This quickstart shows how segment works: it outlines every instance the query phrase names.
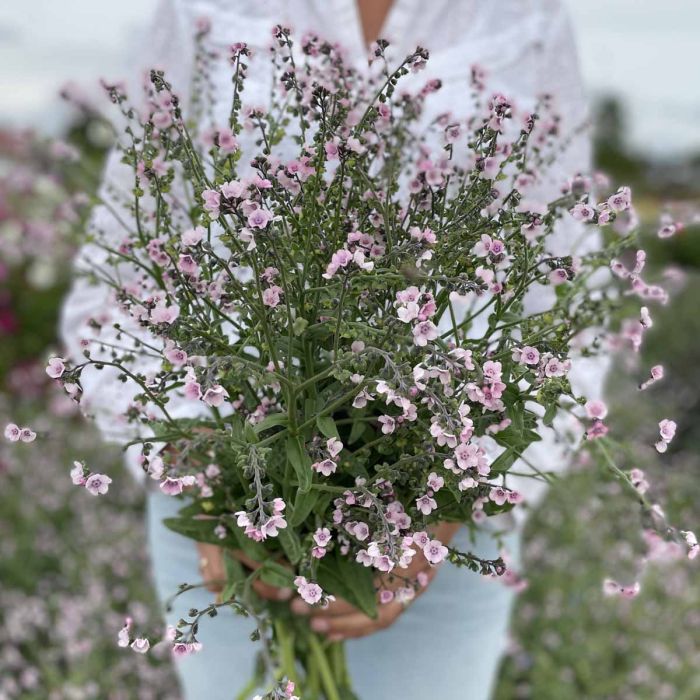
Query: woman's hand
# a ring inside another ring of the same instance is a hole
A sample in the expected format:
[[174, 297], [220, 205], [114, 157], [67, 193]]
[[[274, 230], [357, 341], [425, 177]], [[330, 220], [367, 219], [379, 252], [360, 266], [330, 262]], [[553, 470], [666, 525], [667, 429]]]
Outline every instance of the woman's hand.
[[[199, 566], [202, 579], [209, 591], [219, 594], [223, 589], [226, 582], [226, 575], [224, 559], [224, 549], [220, 546], [197, 542], [197, 548], [199, 559]], [[278, 588], [268, 584], [256, 577], [251, 586], [262, 599], [277, 601], [286, 601], [293, 597], [293, 591], [289, 588]], [[241, 550], [230, 550], [230, 554], [252, 571], [258, 569], [262, 564], [249, 558]]]
[[[363, 637], [386, 628], [393, 624], [408, 606], [396, 600], [378, 606], [378, 615], [375, 620], [364, 614], [344, 599], [337, 599], [324, 608], [308, 605], [299, 597], [294, 597], [290, 605], [293, 612], [310, 618], [310, 625], [312, 629], [327, 636], [332, 641]], [[407, 581], [414, 581], [420, 576], [424, 582], [415, 595], [421, 595], [436, 575], [439, 567], [431, 566], [421, 552], [417, 552], [408, 568], [378, 576], [376, 582], [377, 588], [394, 591], [405, 586]], [[216, 545], [197, 543], [201, 576], [209, 591], [220, 593], [225, 583], [226, 577], [223, 555], [224, 549]], [[292, 598], [294, 592], [288, 588], [277, 588], [256, 578], [252, 587], [261, 598], [273, 601], [285, 601]], [[433, 536], [447, 545], [460, 527], [459, 523], [442, 523], [429, 528]], [[232, 550], [231, 554], [253, 572], [261, 564], [249, 558], [241, 550]]]
[[[310, 625], [313, 630], [324, 634], [332, 641], [363, 637], [387, 628], [393, 624], [409, 605], [395, 599], [388, 603], [378, 605], [378, 615], [376, 619], [372, 619], [343, 599], [337, 599], [324, 608], [308, 605], [298, 596], [291, 601], [291, 609], [297, 614], [310, 616]], [[406, 581], [413, 581], [422, 575], [424, 584], [416, 591], [416, 596], [421, 595], [436, 575], [439, 567], [431, 566], [422, 553], [418, 552], [407, 569], [402, 569], [390, 574], [383, 574], [376, 579], [377, 588], [394, 591], [405, 586]], [[461, 525], [457, 523], [442, 523], [429, 529], [434, 536], [445, 544], [450, 542]]]

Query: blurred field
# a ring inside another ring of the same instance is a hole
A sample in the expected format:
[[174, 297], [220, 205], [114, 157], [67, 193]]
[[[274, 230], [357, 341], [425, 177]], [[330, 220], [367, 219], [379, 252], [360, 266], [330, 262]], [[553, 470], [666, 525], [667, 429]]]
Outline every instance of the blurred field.
[[[170, 660], [141, 656], [116, 648], [116, 634], [128, 613], [141, 624], [158, 616], [148, 579], [142, 524], [143, 501], [138, 488], [120, 468], [118, 450], [105, 449], [68, 401], [54, 392], [43, 371], [43, 361], [55, 343], [55, 323], [69, 268], [70, 246], [59, 245], [63, 229], [54, 209], [76, 184], [50, 175], [44, 158], [11, 135], [0, 141], [0, 371], [0, 427], [11, 420], [49, 435], [32, 446], [0, 444], [0, 580], [0, 700], [175, 699]], [[639, 536], [639, 514], [633, 503], [591, 463], [578, 466], [555, 486], [527, 528], [525, 554], [528, 588], [520, 597], [515, 614], [511, 654], [504, 661], [497, 699], [688, 699], [700, 698], [700, 589], [697, 584], [697, 567], [675, 557], [673, 549], [655, 549], [651, 575], [644, 580], [642, 595], [631, 601], [603, 598], [600, 584], [605, 577], [634, 577], [634, 559], [648, 547]], [[675, 417], [680, 427], [670, 452], [650, 464], [635, 464], [647, 471], [655, 500], [664, 503], [672, 520], [692, 528], [700, 519], [699, 453], [700, 319], [696, 309], [700, 292], [700, 232], [695, 227], [663, 246], [650, 237], [658, 275], [666, 264], [682, 269], [685, 280], [647, 338], [639, 366], [645, 369], [658, 362], [665, 364], [668, 378], [640, 400], [630, 376], [616, 373], [610, 387], [614, 432], [653, 442], [653, 429], [660, 417]], [[649, 161], [619, 149], [622, 121], [610, 104], [599, 116], [598, 161], [619, 182], [631, 182], [645, 219], [655, 219], [660, 203], [672, 198], [697, 203], [698, 160], [677, 165]], [[77, 453], [95, 470], [109, 472], [114, 480], [109, 495], [99, 501], [71, 485], [68, 474]], [[19, 172], [31, 183], [39, 172], [41, 186], [24, 192], [17, 185]], [[72, 138], [89, 146], [90, 129], [75, 129]], [[93, 166], [99, 163], [101, 149], [93, 144]], [[20, 245], [40, 234], [42, 245]]]

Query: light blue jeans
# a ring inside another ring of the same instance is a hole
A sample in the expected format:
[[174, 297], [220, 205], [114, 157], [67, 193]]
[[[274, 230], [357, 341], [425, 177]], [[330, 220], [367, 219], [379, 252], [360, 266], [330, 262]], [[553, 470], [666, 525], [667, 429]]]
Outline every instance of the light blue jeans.
[[[490, 695], [499, 661], [506, 646], [513, 591], [498, 581], [486, 579], [465, 569], [444, 565], [426, 593], [416, 600], [390, 628], [368, 637], [347, 642], [347, 657], [355, 691], [361, 700], [486, 700]], [[198, 637], [204, 646], [200, 653], [175, 660], [185, 700], [233, 700], [250, 679], [257, 647], [248, 637], [253, 628], [249, 621], [225, 610], [215, 618], [202, 620]], [[195, 543], [163, 527], [162, 520], [175, 514], [182, 503], [155, 491], [148, 498], [148, 529], [156, 587], [161, 601], [171, 597], [179, 583], [200, 581]], [[192, 608], [204, 608], [214, 596], [203, 589], [195, 589], [179, 597], [166, 620], [173, 625]], [[485, 557], [494, 558], [498, 552], [489, 537], [482, 536], [475, 546], [468, 542], [466, 532], [457, 536], [455, 544]], [[511, 534], [508, 544], [513, 559], [517, 560], [518, 536]]]

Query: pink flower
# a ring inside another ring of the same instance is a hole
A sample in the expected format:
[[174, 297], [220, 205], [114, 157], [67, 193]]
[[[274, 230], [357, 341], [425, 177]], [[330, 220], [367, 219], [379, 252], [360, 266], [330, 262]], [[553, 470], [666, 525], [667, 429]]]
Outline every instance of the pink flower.
[[608, 409], [605, 403], [599, 400], [594, 400], [586, 402], [585, 407], [586, 413], [589, 418], [594, 419], [603, 420], [607, 415]]
[[586, 438], [590, 440], [598, 439], [607, 435], [608, 431], [608, 427], [600, 420], [595, 419], [586, 432]]
[[117, 643], [119, 647], [124, 648], [129, 647], [130, 630], [132, 625], [132, 619], [127, 617], [124, 625], [119, 632], [117, 638]]
[[185, 382], [184, 391], [185, 397], [191, 400], [199, 400], [202, 396], [201, 385], [193, 379], [191, 379]]
[[253, 210], [249, 215], [247, 220], [250, 227], [260, 229], [265, 228], [273, 217], [271, 212], [261, 208]]
[[263, 291], [262, 296], [263, 303], [270, 308], [274, 308], [279, 305], [281, 298], [282, 293], [283, 295], [283, 289], [276, 285], [267, 288]]
[[382, 425], [381, 432], [386, 435], [394, 432], [396, 426], [396, 422], [394, 418], [390, 416], [386, 415], [380, 415], [377, 420]]
[[522, 364], [533, 365], [538, 365], [540, 358], [540, 353], [536, 348], [529, 346], [523, 347], [514, 351], [513, 356], [516, 361]]
[[20, 429], [19, 440], [25, 443], [29, 443], [33, 442], [36, 438], [36, 433], [29, 428], [25, 427]]
[[16, 424], [10, 422], [5, 428], [4, 432], [4, 436], [8, 441], [12, 442], [16, 442], [20, 440], [21, 430]]
[[490, 500], [500, 506], [504, 505], [508, 499], [508, 494], [506, 490], [500, 487], [495, 487], [490, 490], [489, 495]]
[[184, 231], [181, 236], [181, 244], [187, 247], [193, 247], [200, 243], [205, 237], [207, 232], [205, 228], [201, 226], [197, 226], [197, 227]]
[[197, 277], [199, 273], [199, 266], [191, 255], [187, 254], [180, 254], [177, 267], [184, 274], [193, 277]]
[[437, 508], [437, 502], [430, 495], [426, 494], [416, 499], [416, 505], [419, 511], [424, 515], [428, 515]]
[[313, 582], [308, 581], [304, 576], [298, 576], [294, 579], [294, 583], [301, 598], [309, 605], [314, 605], [320, 602], [323, 597], [323, 591], [319, 585]]
[[591, 221], [595, 216], [595, 212], [594, 208], [587, 204], [579, 202], [572, 208], [570, 212], [574, 219], [581, 221]]
[[70, 472], [70, 476], [73, 484], [76, 485], [81, 486], [85, 484], [86, 480], [84, 476], [84, 466], [81, 462], [75, 461], [73, 463], [73, 468]]
[[102, 474], [91, 474], [86, 480], [84, 485], [87, 491], [96, 496], [99, 495], [104, 495], [108, 492], [109, 486], [112, 482], [111, 478]]
[[171, 324], [178, 318], [180, 311], [178, 306], [166, 306], [165, 302], [161, 301], [150, 311], [150, 320], [155, 324]]
[[449, 552], [448, 548], [442, 544], [439, 540], [430, 540], [423, 548], [423, 553], [428, 562], [434, 565], [438, 564], [445, 559]]
[[150, 643], [148, 639], [144, 638], [136, 638], [130, 645], [131, 649], [138, 653], [143, 654], [147, 653], [150, 648]]
[[339, 141], [338, 137], [334, 137], [332, 141], [327, 141], [324, 145], [324, 149], [326, 156], [328, 160], [337, 160], [339, 156]]
[[241, 181], [233, 180], [221, 185], [221, 192], [226, 199], [241, 199], [246, 193], [246, 186]]
[[323, 475], [327, 477], [334, 473], [337, 469], [337, 465], [335, 461], [331, 459], [325, 459], [325, 460], [312, 464], [312, 469]]
[[343, 443], [337, 438], [333, 437], [327, 440], [327, 449], [331, 457], [331, 458], [335, 459], [340, 453], [343, 449]]
[[174, 644], [172, 648], [172, 652], [175, 657], [181, 657], [201, 651], [202, 647], [202, 644], [198, 642], [194, 642], [188, 643], [179, 642]]
[[329, 528], [320, 528], [315, 531], [313, 538], [314, 540], [319, 547], [327, 547], [331, 539], [331, 534]]
[[675, 435], [677, 426], [674, 420], [664, 419], [659, 422], [660, 437], [662, 438], [655, 444], [657, 451], [661, 453], [666, 452], [668, 444], [672, 441]]
[[212, 219], [218, 218], [220, 214], [221, 195], [217, 190], [205, 189], [202, 193], [202, 198], [204, 202], [204, 208], [209, 214]]
[[435, 340], [439, 334], [436, 326], [431, 321], [424, 321], [417, 324], [416, 325], [413, 330], [414, 341], [417, 346], [421, 347], [425, 347], [429, 341]]
[[656, 365], [651, 368], [649, 378], [643, 382], [639, 386], [640, 390], [644, 390], [655, 383], [663, 378], [664, 374], [664, 369], [662, 365]]
[[639, 582], [635, 582], [632, 586], [624, 586], [611, 579], [606, 579], [603, 584], [603, 591], [605, 595], [610, 596], [618, 595], [627, 598], [632, 598], [637, 596], [641, 588]]
[[49, 359], [45, 372], [48, 376], [54, 379], [57, 379], [61, 377], [65, 371], [65, 359], [58, 357], [53, 357]]
[[173, 477], [168, 477], [160, 483], [161, 490], [167, 495], [178, 495], [182, 493], [185, 487], [194, 485], [196, 481], [194, 476], [188, 476], [175, 478]]
[[618, 190], [618, 192], [610, 197], [607, 201], [608, 206], [614, 211], [619, 212], [629, 209], [631, 205], [631, 192], [629, 187], [623, 187]]
[[202, 398], [202, 401], [208, 405], [213, 407], [217, 407], [221, 406], [229, 395], [226, 389], [220, 385], [217, 384], [207, 389]]
[[439, 476], [434, 472], [430, 472], [427, 482], [428, 486], [434, 491], [439, 491], [443, 487], [445, 482], [443, 477]]
[[166, 350], [164, 354], [166, 358], [172, 365], [176, 367], [180, 367], [184, 365], [187, 361], [188, 357], [186, 352], [178, 348], [171, 348], [168, 350]]
[[563, 283], [568, 281], [568, 275], [567, 271], [561, 268], [558, 268], [550, 272], [548, 277], [551, 284], [555, 286]]
[[235, 152], [239, 149], [239, 145], [233, 133], [229, 127], [225, 127], [218, 130], [217, 138], [219, 149], [222, 154], [230, 154]]

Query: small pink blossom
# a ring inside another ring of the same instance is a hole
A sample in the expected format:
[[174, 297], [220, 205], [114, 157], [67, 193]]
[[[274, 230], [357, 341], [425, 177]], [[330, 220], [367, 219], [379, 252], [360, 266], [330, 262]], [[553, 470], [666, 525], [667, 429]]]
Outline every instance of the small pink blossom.
[[607, 417], [608, 409], [605, 403], [599, 399], [586, 402], [585, 407], [586, 413], [589, 418], [601, 420]]
[[127, 617], [124, 625], [120, 630], [117, 636], [117, 645], [122, 648], [125, 648], [129, 646], [130, 632], [133, 622], [131, 618]]
[[445, 482], [443, 476], [438, 476], [435, 472], [431, 472], [428, 477], [427, 483], [430, 488], [434, 491], [438, 491], [444, 486]]
[[639, 582], [635, 582], [632, 586], [624, 586], [611, 579], [606, 579], [603, 584], [603, 591], [605, 595], [610, 596], [618, 595], [625, 598], [633, 598], [637, 596], [641, 589]]
[[439, 334], [436, 326], [431, 321], [424, 321], [417, 324], [416, 325], [413, 330], [414, 341], [417, 346], [424, 347], [431, 341], [435, 340]]
[[144, 638], [136, 638], [130, 645], [131, 649], [138, 653], [143, 654], [147, 653], [150, 648], [150, 643], [148, 639]]
[[212, 219], [217, 219], [220, 214], [221, 195], [217, 190], [205, 189], [202, 193], [202, 197], [204, 204], [204, 208], [209, 214]]
[[330, 543], [331, 537], [331, 531], [327, 528], [319, 528], [314, 532], [313, 538], [316, 544], [320, 547], [326, 547]]
[[181, 236], [181, 244], [187, 247], [192, 247], [198, 245], [204, 238], [207, 232], [205, 228], [201, 226], [197, 226], [197, 227], [184, 231]]
[[100, 495], [104, 495], [108, 492], [109, 486], [112, 482], [111, 478], [102, 474], [91, 474], [86, 480], [84, 485], [87, 491], [96, 496]]
[[57, 379], [61, 377], [65, 371], [65, 359], [58, 357], [53, 357], [49, 359], [46, 369], [46, 373], [50, 378]]
[[385, 415], [380, 415], [377, 420], [382, 425], [381, 432], [386, 435], [393, 433], [395, 429], [396, 425], [395, 419], [391, 416]]
[[80, 462], [74, 460], [73, 465], [74, 465], [70, 472], [70, 476], [73, 484], [80, 486], [84, 485], [86, 481], [84, 474], [84, 465]]
[[434, 498], [427, 494], [426, 494], [416, 499], [416, 506], [420, 512], [424, 515], [428, 515], [437, 508], [437, 503]]
[[521, 364], [534, 365], [538, 365], [540, 358], [540, 353], [536, 348], [529, 346], [525, 346], [514, 351], [513, 356], [515, 360]]
[[248, 216], [247, 223], [252, 228], [262, 229], [265, 228], [273, 217], [272, 212], [261, 208], [253, 210]]
[[449, 552], [448, 548], [441, 543], [440, 541], [435, 539], [436, 540], [430, 540], [423, 548], [423, 554], [430, 564], [435, 565], [443, 561], [447, 556]]
[[21, 430], [16, 424], [10, 422], [5, 428], [4, 432], [4, 436], [8, 441], [12, 442], [16, 442], [20, 440]]
[[283, 293], [283, 289], [277, 285], [273, 285], [265, 289], [262, 294], [262, 299], [264, 304], [270, 308], [274, 308], [279, 305]]
[[316, 583], [308, 581], [304, 576], [298, 576], [294, 579], [294, 583], [301, 598], [309, 605], [314, 605], [320, 602], [323, 597], [323, 591], [320, 586]]
[[192, 486], [196, 483], [195, 477], [190, 475], [191, 476], [177, 477], [166, 477], [160, 484], [160, 489], [167, 495], [175, 496], [176, 495], [180, 495], [183, 491], [185, 487]]
[[207, 389], [202, 398], [203, 402], [212, 407], [220, 407], [229, 396], [228, 391], [222, 386], [217, 384]]
[[150, 319], [153, 324], [171, 324], [178, 318], [180, 311], [178, 306], [166, 306], [165, 302], [160, 302], [150, 311]]
[[317, 472], [327, 477], [334, 473], [337, 469], [337, 465], [335, 461], [331, 459], [326, 459], [319, 462], [312, 464], [312, 469]]

